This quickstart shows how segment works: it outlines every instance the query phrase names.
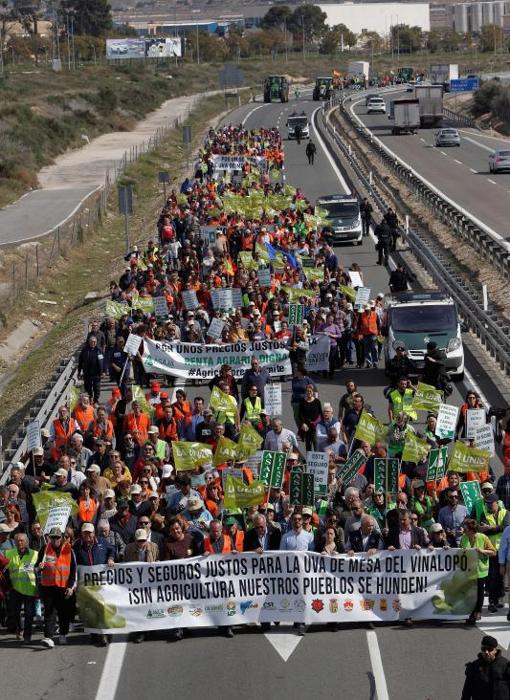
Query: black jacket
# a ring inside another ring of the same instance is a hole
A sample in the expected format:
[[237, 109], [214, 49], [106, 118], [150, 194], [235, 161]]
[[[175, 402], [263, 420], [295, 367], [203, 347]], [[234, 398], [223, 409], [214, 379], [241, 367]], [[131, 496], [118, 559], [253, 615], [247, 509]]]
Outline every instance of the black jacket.
[[[251, 529], [246, 534], [244, 541], [244, 551], [255, 551], [260, 545], [257, 533], [255, 529]], [[269, 527], [269, 538], [267, 550], [279, 550], [282, 535], [280, 530], [277, 528]]]
[[462, 694], [462, 700], [510, 700], [510, 663], [505, 657], [501, 656], [501, 652], [498, 649], [498, 655], [493, 662], [487, 663], [479, 654], [477, 659], [467, 664], [465, 673], [466, 677]]
[[103, 370], [103, 355], [101, 349], [97, 346], [92, 348], [87, 344], [82, 349], [79, 356], [78, 367], [79, 372], [92, 377], [101, 377]]
[[351, 548], [354, 552], [365, 552], [371, 549], [378, 549], [382, 538], [378, 532], [374, 531], [369, 535], [365, 548], [363, 545], [363, 537], [360, 529], [352, 531], [349, 536], [349, 540]]

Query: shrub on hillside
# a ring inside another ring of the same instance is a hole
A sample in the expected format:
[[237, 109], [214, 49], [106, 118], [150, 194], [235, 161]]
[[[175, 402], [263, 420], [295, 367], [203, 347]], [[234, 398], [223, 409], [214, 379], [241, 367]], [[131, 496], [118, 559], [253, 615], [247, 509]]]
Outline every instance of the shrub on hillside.
[[501, 95], [505, 88], [497, 81], [487, 81], [481, 85], [481, 86], [474, 94], [472, 112], [475, 117], [480, 116], [492, 110], [492, 104], [494, 99]]

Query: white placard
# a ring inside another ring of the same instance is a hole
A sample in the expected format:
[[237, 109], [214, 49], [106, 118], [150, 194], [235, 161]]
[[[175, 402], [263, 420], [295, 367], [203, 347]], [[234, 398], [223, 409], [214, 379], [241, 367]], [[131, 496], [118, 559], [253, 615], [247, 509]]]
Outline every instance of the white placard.
[[356, 309], [363, 309], [369, 303], [371, 289], [366, 287], [359, 287], [357, 291], [356, 296], [354, 307]]
[[189, 311], [194, 311], [199, 305], [195, 290], [185, 290], [181, 292], [181, 293], [185, 309]]
[[161, 296], [157, 297], [153, 297], [154, 311], [156, 318], [166, 318], [168, 315], [168, 305], [165, 297]]
[[492, 427], [489, 423], [479, 428], [475, 431], [475, 444], [476, 448], [481, 449], [487, 450], [490, 452], [491, 456], [495, 456], [495, 448], [494, 435]]
[[27, 451], [31, 452], [36, 448], [41, 447], [40, 422], [36, 420], [28, 424], [26, 433], [27, 443]]
[[134, 356], [136, 355], [139, 349], [140, 345], [142, 341], [142, 337], [132, 333], [130, 333], [127, 339], [124, 347], [124, 351], [129, 355]]
[[314, 475], [315, 493], [321, 495], [326, 495], [328, 487], [328, 466], [329, 462], [328, 455], [323, 452], [315, 452], [309, 451], [306, 456], [307, 464], [306, 471]]
[[359, 272], [357, 271], [348, 271], [348, 273], [351, 283], [352, 288], [359, 287], [363, 287], [363, 281]]
[[223, 320], [219, 318], [214, 317], [211, 321], [207, 334], [214, 339], [221, 339], [222, 335], [225, 324]]
[[282, 415], [282, 384], [267, 384], [264, 388], [264, 408], [267, 414], [273, 417]]
[[466, 437], [469, 439], [474, 439], [477, 430], [482, 427], [486, 424], [486, 415], [485, 411], [482, 407], [481, 409], [468, 409], [466, 412]]
[[440, 439], [454, 439], [456, 427], [458, 419], [459, 408], [456, 406], [445, 404], [441, 404], [438, 411], [435, 435]]
[[226, 288], [224, 289], [211, 289], [211, 298], [214, 309], [223, 309], [228, 310], [242, 307], [242, 294], [240, 288]]
[[44, 529], [44, 534], [48, 534], [52, 528], [59, 528], [63, 533], [67, 525], [71, 512], [71, 505], [59, 505], [57, 506], [51, 506], [48, 511], [48, 517]]
[[259, 268], [257, 272], [258, 280], [261, 287], [267, 287], [267, 288], [271, 287], [271, 273], [269, 268]]

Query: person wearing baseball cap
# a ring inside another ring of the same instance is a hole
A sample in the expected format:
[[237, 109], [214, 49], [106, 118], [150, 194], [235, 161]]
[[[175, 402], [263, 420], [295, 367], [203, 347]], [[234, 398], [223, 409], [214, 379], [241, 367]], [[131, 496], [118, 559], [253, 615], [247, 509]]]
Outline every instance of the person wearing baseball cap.
[[115, 559], [115, 548], [108, 541], [101, 537], [96, 537], [95, 526], [90, 522], [86, 522], [81, 525], [80, 536], [74, 544], [73, 548], [76, 558], [77, 565], [87, 566], [104, 565], [113, 566]]
[[67, 642], [67, 636], [74, 613], [75, 607], [75, 591], [77, 583], [77, 567], [75, 555], [70, 543], [64, 540], [61, 528], [53, 526], [48, 533], [48, 543], [40, 549], [37, 559], [36, 568], [40, 575], [39, 584], [40, 595], [44, 605], [44, 636], [41, 643], [48, 648], [53, 648], [57, 617], [58, 615], [59, 635], [59, 643], [64, 646]]
[[484, 635], [481, 641], [481, 649], [475, 660], [466, 664], [465, 675], [466, 676], [462, 693], [461, 700], [507, 700], [510, 696], [509, 688], [510, 662], [501, 655], [497, 639], [489, 635]]

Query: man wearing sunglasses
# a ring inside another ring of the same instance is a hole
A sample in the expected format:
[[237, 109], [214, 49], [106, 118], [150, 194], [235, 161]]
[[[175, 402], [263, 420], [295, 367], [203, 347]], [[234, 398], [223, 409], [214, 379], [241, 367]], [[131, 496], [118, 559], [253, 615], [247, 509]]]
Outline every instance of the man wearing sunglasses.
[[460, 493], [455, 489], [450, 488], [447, 492], [447, 504], [439, 510], [438, 520], [445, 530], [447, 537], [455, 539], [456, 546], [458, 547], [463, 531], [462, 525], [464, 521], [469, 515], [465, 506], [459, 503]]
[[510, 697], [510, 662], [501, 655], [497, 641], [494, 637], [487, 635], [481, 639], [481, 650], [477, 657], [477, 659], [467, 664], [465, 673], [466, 677], [462, 694], [461, 700], [502, 700]]

